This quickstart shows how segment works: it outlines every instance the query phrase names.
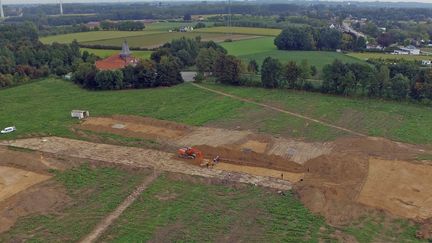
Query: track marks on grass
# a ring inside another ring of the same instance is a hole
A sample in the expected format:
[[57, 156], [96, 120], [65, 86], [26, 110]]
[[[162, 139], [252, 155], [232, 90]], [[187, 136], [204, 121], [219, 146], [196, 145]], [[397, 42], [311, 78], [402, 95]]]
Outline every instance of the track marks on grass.
[[320, 120], [309, 117], [293, 112], [289, 111], [269, 105], [261, 103], [248, 99], [243, 98], [227, 93], [209, 88], [200, 85], [195, 83], [191, 83], [196, 87], [205, 90], [237, 100], [248, 103], [263, 107], [264, 108], [272, 110], [299, 118], [306, 120], [326, 126], [332, 128], [345, 132], [349, 133], [356, 136], [367, 137], [367, 135], [339, 126], [334, 125]]

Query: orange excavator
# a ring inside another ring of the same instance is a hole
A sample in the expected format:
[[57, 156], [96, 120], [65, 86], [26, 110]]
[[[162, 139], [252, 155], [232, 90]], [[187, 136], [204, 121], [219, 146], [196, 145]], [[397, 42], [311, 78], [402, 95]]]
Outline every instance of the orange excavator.
[[182, 158], [187, 159], [196, 160], [200, 162], [204, 159], [203, 153], [199, 150], [195, 148], [191, 147], [183, 147], [185, 148], [180, 148], [178, 151], [178, 156]]
[[[204, 160], [204, 156], [202, 152], [196, 148], [192, 147], [183, 147], [178, 150], [178, 156], [181, 158], [193, 160], [197, 162], [201, 167], [205, 167], [210, 168], [214, 166], [216, 158], [212, 161], [208, 160]], [[219, 160], [219, 156], [218, 155], [217, 160]]]

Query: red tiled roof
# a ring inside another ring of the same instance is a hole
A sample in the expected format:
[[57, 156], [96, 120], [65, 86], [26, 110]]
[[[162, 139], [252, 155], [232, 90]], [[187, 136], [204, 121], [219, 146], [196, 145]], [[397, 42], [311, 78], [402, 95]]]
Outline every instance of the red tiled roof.
[[96, 61], [96, 65], [97, 69], [102, 70], [114, 70], [123, 68], [128, 65], [131, 64], [135, 64], [137, 61], [137, 59], [133, 57], [128, 57], [124, 58], [120, 57], [121, 56], [117, 54], [112, 56], [111, 56], [102, 60]]

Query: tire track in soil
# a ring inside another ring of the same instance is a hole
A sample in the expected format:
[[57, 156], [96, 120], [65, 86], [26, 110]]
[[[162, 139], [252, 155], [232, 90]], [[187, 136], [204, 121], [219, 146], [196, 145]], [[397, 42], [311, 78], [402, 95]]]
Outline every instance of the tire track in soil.
[[156, 179], [160, 176], [160, 172], [154, 170], [153, 174], [145, 179], [142, 184], [137, 187], [117, 208], [100, 222], [92, 231], [92, 232], [85, 237], [79, 242], [84, 243], [88, 243], [95, 242], [109, 227], [116, 219], [120, 217], [125, 210], [140, 196], [142, 192], [146, 190], [149, 185]]
[[323, 121], [306, 116], [279, 108], [269, 105], [257, 102], [249, 99], [243, 98], [227, 93], [209, 88], [200, 85], [195, 83], [190, 83], [194, 86], [201, 89], [215, 93], [221, 95], [237, 100], [248, 103], [263, 107], [264, 108], [287, 114], [299, 118], [313, 122], [335, 129], [343, 131], [349, 133], [353, 135], [364, 137], [368, 137], [368, 135], [357, 132], [349, 129], [331, 124]]

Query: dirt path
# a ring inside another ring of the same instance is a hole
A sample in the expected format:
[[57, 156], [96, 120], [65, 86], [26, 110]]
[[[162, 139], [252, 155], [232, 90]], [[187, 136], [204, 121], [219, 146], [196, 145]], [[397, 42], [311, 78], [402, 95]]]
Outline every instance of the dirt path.
[[287, 114], [313, 122], [332, 128], [340, 130], [354, 135], [363, 137], [367, 137], [368, 135], [363, 134], [349, 129], [334, 125], [331, 124], [323, 121], [312, 118], [296, 113], [292, 112], [272, 106], [247, 99], [243, 98], [230, 94], [216, 90], [205, 87], [195, 83], [190, 83], [193, 85], [198, 88], [212, 92], [218, 94], [238, 100], [259, 106], [279, 112]]
[[161, 173], [155, 170], [152, 175], [145, 179], [141, 185], [137, 187], [135, 191], [126, 198], [116, 209], [116, 210], [111, 213], [105, 218], [94, 228], [92, 232], [81, 240], [82, 243], [88, 243], [95, 242], [108, 228], [116, 219], [120, 217], [125, 210], [134, 202], [143, 191], [147, 189], [147, 188]]
[[41, 138], [33, 138], [10, 141], [0, 141], [0, 145], [11, 145], [22, 148], [26, 148], [57, 155], [83, 159], [90, 159], [108, 163], [147, 168], [153, 168], [157, 170], [211, 178], [220, 179], [227, 181], [238, 182], [262, 186], [279, 190], [290, 190], [292, 187], [292, 183], [288, 181], [279, 179], [256, 175], [252, 175], [245, 173], [236, 173], [215, 169], [202, 168], [176, 159], [174, 154], [157, 150], [95, 143], [71, 139], [55, 137], [45, 137]]

